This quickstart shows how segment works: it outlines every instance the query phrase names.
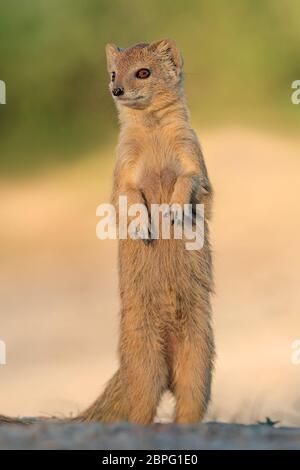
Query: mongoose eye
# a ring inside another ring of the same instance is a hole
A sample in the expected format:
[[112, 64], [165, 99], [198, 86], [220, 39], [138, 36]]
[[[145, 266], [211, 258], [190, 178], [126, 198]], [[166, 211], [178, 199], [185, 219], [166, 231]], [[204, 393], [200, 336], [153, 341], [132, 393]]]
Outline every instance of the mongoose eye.
[[151, 73], [149, 69], [145, 68], [141, 68], [143, 69], [139, 69], [136, 73], [136, 77], [140, 79], [145, 79], [149, 77]]
[[113, 71], [111, 74], [111, 81], [114, 82], [115, 81], [116, 73]]

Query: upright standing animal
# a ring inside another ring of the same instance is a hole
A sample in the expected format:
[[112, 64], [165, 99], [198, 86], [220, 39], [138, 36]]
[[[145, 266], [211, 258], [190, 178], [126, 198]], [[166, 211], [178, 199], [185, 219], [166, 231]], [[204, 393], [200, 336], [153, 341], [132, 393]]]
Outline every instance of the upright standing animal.
[[[98, 399], [75, 420], [112, 422], [124, 420], [147, 425], [153, 421], [162, 393], [168, 389], [174, 393], [176, 400], [176, 422], [181, 423], [201, 422], [209, 402], [214, 355], [214, 343], [211, 322], [211, 307], [210, 298], [213, 290], [212, 267], [208, 223], [211, 213], [212, 191], [200, 146], [196, 135], [190, 124], [182, 83], [182, 57], [174, 41], [163, 40], [150, 44], [138, 44], [127, 49], [121, 49], [111, 43], [106, 46], [108, 70], [111, 78], [110, 88], [119, 113], [121, 128], [114, 179], [112, 202], [118, 210], [119, 196], [127, 196], [128, 204], [144, 204], [149, 212], [152, 204], [167, 204], [169, 208], [174, 204], [204, 204], [205, 213], [204, 230], [204, 246], [198, 250], [186, 250], [185, 239], [148, 239], [144, 229], [140, 231], [142, 239], [127, 238], [119, 241], [119, 269], [121, 306], [120, 367]], [[0, 423], [21, 421], [0, 416]]]
[[142, 424], [152, 423], [159, 401], [164, 391], [168, 389], [174, 393], [176, 400], [176, 423], [191, 423], [201, 421], [206, 411], [210, 396], [211, 382], [214, 357], [214, 343], [211, 322], [211, 306], [210, 299], [213, 288], [211, 253], [209, 242], [208, 223], [211, 213], [212, 191], [200, 146], [196, 135], [190, 124], [183, 88], [183, 64], [180, 52], [174, 41], [165, 39], [151, 44], [138, 44], [124, 50], [110, 43], [106, 47], [108, 70], [111, 79], [109, 87], [118, 110], [121, 126], [113, 186], [112, 202], [118, 210], [119, 196], [127, 196], [128, 204], [144, 204], [148, 210], [152, 204], [201, 204], [205, 204], [204, 243], [202, 250], [187, 250], [183, 239], [146, 239], [146, 233], [141, 230], [141, 239], [126, 238], [119, 241], [119, 266], [121, 309], [120, 353], [120, 366], [100, 397], [79, 417], [83, 420], [96, 420], [107, 422], [125, 420]]

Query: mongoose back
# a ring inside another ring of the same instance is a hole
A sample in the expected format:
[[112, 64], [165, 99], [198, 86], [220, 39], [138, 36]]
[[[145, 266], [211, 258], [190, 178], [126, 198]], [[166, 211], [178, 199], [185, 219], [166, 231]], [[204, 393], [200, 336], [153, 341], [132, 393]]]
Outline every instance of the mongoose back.
[[[119, 369], [108, 383], [104, 391], [92, 405], [75, 419], [85, 421], [117, 422], [125, 420], [146, 425], [153, 422], [162, 393], [169, 389], [176, 398], [176, 423], [200, 422], [204, 416], [209, 402], [214, 358], [214, 343], [211, 322], [211, 304], [210, 299], [213, 289], [212, 266], [208, 223], [211, 214], [212, 190], [198, 139], [190, 123], [183, 88], [183, 64], [180, 52], [173, 40], [162, 40], [151, 44], [138, 44], [124, 50], [112, 44], [106, 45], [107, 62], [110, 79], [109, 87], [118, 110], [121, 126], [113, 184], [112, 202], [118, 211], [119, 196], [127, 196], [128, 205], [143, 204], [147, 209], [150, 218], [150, 207], [154, 204], [174, 205], [204, 204], [204, 241], [202, 249], [187, 250], [184, 239], [153, 237], [145, 227], [134, 240], [130, 237], [119, 240], [119, 276], [121, 311], [121, 320], [119, 348], [120, 364]], [[0, 422], [21, 422], [0, 415]]]
[[82, 414], [82, 419], [110, 422], [124, 420], [144, 424], [152, 423], [159, 401], [164, 391], [168, 389], [176, 396], [176, 423], [189, 423], [201, 421], [209, 403], [214, 354], [214, 344], [211, 323], [211, 306], [210, 299], [213, 288], [211, 255], [209, 243], [208, 222], [211, 213], [212, 191], [200, 146], [196, 135], [190, 124], [183, 88], [183, 64], [180, 51], [173, 40], [161, 40], [151, 44], [138, 44], [124, 50], [110, 43], [106, 47], [108, 71], [110, 75], [110, 90], [118, 110], [121, 126], [113, 184], [112, 202], [117, 209], [119, 196], [127, 196], [128, 204], [143, 204], [148, 208], [153, 204], [205, 204], [204, 243], [202, 250], [187, 250], [182, 239], [134, 239], [130, 238], [119, 240], [119, 275], [121, 310], [121, 322], [119, 347], [120, 367], [108, 384], [102, 395]]

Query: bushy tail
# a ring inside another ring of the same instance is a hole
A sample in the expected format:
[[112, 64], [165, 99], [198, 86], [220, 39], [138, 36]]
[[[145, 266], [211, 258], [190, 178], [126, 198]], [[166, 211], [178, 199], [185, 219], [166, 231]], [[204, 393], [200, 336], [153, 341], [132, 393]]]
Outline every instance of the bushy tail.
[[[52, 418], [53, 420], [63, 422], [82, 422], [99, 421], [107, 423], [127, 420], [126, 401], [124, 394], [124, 387], [122, 386], [121, 375], [119, 371], [117, 371], [108, 383], [104, 391], [89, 408], [76, 417], [63, 419]], [[36, 419], [20, 418], [14, 418], [0, 415], [0, 424], [20, 424], [25, 425], [32, 424], [37, 421]]]
[[88, 409], [78, 416], [75, 420], [82, 421], [100, 421], [106, 423], [108, 423], [127, 420], [126, 401], [124, 388], [121, 377], [120, 371], [117, 371], [108, 383], [104, 391]]
[[21, 424], [25, 425], [27, 424], [31, 424], [35, 421], [34, 420], [23, 418], [25, 419], [19, 418], [15, 418], [2, 415], [0, 415], [0, 425], [3, 424]]

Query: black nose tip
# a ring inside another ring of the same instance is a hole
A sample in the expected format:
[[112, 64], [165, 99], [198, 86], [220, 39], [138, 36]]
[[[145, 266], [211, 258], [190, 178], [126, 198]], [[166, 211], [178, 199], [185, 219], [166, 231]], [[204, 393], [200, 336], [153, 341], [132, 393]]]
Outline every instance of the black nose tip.
[[122, 87], [116, 87], [118, 88], [114, 88], [112, 91], [113, 95], [116, 96], [120, 96], [124, 94], [124, 88]]

